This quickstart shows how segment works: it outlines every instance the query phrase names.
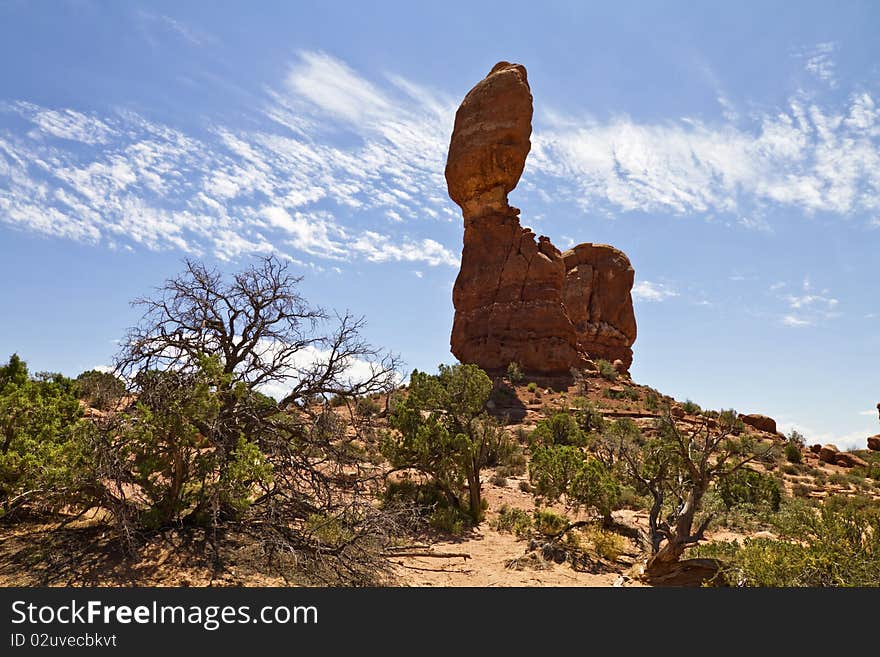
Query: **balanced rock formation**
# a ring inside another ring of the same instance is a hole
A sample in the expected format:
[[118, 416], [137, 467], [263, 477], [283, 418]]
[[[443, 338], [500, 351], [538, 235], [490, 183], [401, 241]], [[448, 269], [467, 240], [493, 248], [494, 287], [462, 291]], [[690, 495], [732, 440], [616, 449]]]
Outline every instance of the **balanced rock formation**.
[[524, 66], [501, 61], [467, 94], [456, 114], [445, 173], [450, 197], [461, 207], [464, 219], [464, 240], [460, 271], [453, 290], [455, 313], [450, 350], [461, 362], [474, 363], [487, 370], [501, 370], [514, 360], [528, 373], [567, 374], [571, 368], [585, 368], [589, 358], [619, 359], [626, 370], [631, 364], [636, 328], [630, 293], [635, 274], [625, 254], [607, 245], [581, 244], [562, 254], [545, 235], [537, 238], [531, 230], [520, 225], [518, 209], [509, 205], [507, 196], [520, 180], [531, 144], [532, 98]]
[[874, 451], [880, 451], [880, 435], [876, 435], [867, 438], [867, 449]]

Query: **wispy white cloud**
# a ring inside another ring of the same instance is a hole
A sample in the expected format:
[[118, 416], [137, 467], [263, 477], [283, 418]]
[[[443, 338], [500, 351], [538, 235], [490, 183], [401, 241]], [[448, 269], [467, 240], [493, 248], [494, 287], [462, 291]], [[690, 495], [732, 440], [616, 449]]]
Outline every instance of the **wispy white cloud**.
[[668, 285], [663, 283], [647, 281], [639, 281], [632, 289], [632, 295], [634, 299], [649, 302], [659, 302], [664, 301], [670, 298], [679, 296], [678, 292]]
[[[443, 169], [457, 100], [391, 73], [367, 76], [327, 53], [299, 52], [277, 86], [266, 90], [265, 103], [246, 130], [208, 124], [198, 137], [123, 110], [95, 116], [71, 109], [17, 103], [0, 107], [0, 127], [4, 112], [29, 122], [28, 129], [0, 129], [0, 221], [23, 229], [94, 243], [214, 254], [226, 258], [270, 250], [334, 266], [346, 260], [422, 263], [429, 266], [457, 266], [459, 244], [443, 243], [438, 222], [460, 222], [459, 212], [447, 197]], [[605, 121], [573, 118], [550, 109], [537, 117], [531, 153], [519, 194], [536, 196], [536, 205], [551, 200], [571, 201], [608, 216], [627, 211], [728, 215], [728, 224], [772, 231], [769, 209], [779, 205], [848, 217], [860, 211], [877, 218], [880, 204], [880, 113], [868, 92], [859, 92], [842, 107], [826, 108], [797, 96], [782, 110], [710, 123], [690, 118], [664, 123], [643, 123], [621, 115]], [[645, 281], [635, 297], [647, 301], [669, 299], [676, 291]], [[531, 222], [541, 216], [540, 206], [524, 216]]]
[[788, 286], [784, 283], [778, 283], [771, 287], [771, 290], [782, 304], [787, 307], [780, 319], [783, 325], [793, 327], [812, 326], [823, 320], [831, 319], [838, 316], [839, 300], [832, 296], [828, 289], [816, 290], [809, 278], [805, 278], [799, 287]]
[[832, 87], [836, 86], [834, 54], [838, 48], [837, 42], [822, 42], [800, 54], [805, 60], [805, 70], [828, 84]]
[[846, 216], [858, 211], [876, 212], [880, 205], [880, 124], [873, 98], [865, 92], [853, 96], [846, 107], [827, 109], [798, 97], [791, 99], [785, 109], [756, 116], [748, 128], [729, 121], [712, 124], [689, 118], [667, 123], [641, 123], [622, 115], [603, 122], [588, 118], [577, 120], [551, 113], [547, 125], [533, 136], [534, 155], [527, 165], [526, 175], [546, 174], [559, 183], [553, 195], [611, 215], [620, 211], [669, 212], [677, 214], [719, 213], [733, 216], [738, 223], [750, 229], [770, 230], [765, 210], [775, 206], [795, 207], [808, 214], [821, 211]]

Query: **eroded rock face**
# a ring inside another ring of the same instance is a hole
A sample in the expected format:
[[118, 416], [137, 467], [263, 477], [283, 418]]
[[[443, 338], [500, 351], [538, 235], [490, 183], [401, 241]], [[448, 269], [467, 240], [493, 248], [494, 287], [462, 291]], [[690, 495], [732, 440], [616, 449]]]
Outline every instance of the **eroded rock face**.
[[609, 245], [585, 243], [576, 246], [563, 254], [566, 270], [566, 277], [563, 289], [563, 302], [570, 318], [576, 329], [580, 346], [593, 358], [600, 358], [613, 362], [619, 359], [627, 371], [632, 363], [632, 345], [636, 337], [636, 325], [631, 296], [635, 273], [626, 255], [621, 251]]
[[460, 271], [453, 290], [455, 313], [450, 350], [461, 362], [474, 363], [487, 370], [501, 370], [514, 360], [530, 373], [567, 374], [571, 368], [584, 368], [590, 357], [619, 360], [627, 370], [632, 362], [631, 346], [637, 334], [630, 293], [635, 274], [625, 254], [610, 246], [582, 244], [562, 254], [549, 239], [519, 225], [519, 210], [508, 205], [507, 194], [514, 189], [522, 173], [530, 147], [532, 98], [524, 66], [500, 61], [467, 95], [457, 111], [445, 172], [450, 196], [462, 209], [464, 220], [464, 241]]

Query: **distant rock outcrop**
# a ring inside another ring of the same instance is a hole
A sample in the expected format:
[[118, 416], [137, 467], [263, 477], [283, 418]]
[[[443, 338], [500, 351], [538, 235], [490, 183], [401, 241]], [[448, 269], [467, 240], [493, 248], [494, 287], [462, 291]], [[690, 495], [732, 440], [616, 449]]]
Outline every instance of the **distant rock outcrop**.
[[519, 225], [519, 209], [509, 206], [507, 196], [520, 179], [530, 147], [532, 98], [524, 66], [501, 61], [467, 94], [456, 114], [445, 173], [450, 197], [461, 207], [464, 219], [464, 241], [460, 271], [453, 290], [455, 316], [451, 338], [451, 351], [461, 362], [474, 363], [487, 370], [501, 370], [514, 360], [529, 372], [555, 374], [586, 366], [589, 358], [619, 359], [626, 370], [631, 365], [636, 326], [630, 293], [635, 273], [624, 253], [607, 245], [581, 244], [562, 254], [545, 235], [536, 238], [532, 231]]
[[777, 433], [777, 427], [775, 419], [759, 414], [742, 414], [738, 416], [745, 424], [761, 431], [774, 434]]

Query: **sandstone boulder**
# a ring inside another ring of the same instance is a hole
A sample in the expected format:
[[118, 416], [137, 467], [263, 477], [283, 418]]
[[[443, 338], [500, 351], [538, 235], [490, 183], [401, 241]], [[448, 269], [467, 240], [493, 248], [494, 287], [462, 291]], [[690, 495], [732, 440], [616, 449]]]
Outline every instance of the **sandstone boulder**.
[[880, 435], [876, 435], [874, 436], [868, 437], [867, 442], [867, 446], [869, 450], [876, 451], [880, 451]]
[[839, 452], [835, 458], [835, 463], [840, 466], [849, 468], [854, 467], [863, 467], [867, 468], [869, 464], [863, 459], [854, 454], [847, 452]]
[[837, 456], [839, 452], [838, 448], [832, 444], [827, 444], [822, 446], [819, 452], [819, 460], [831, 464], [835, 464]]
[[742, 414], [738, 416], [745, 424], [761, 431], [776, 434], [777, 432], [776, 424], [775, 420], [767, 416], [759, 414]]
[[461, 207], [464, 219], [464, 234], [461, 267], [453, 289], [454, 318], [450, 350], [462, 362], [476, 364], [489, 371], [505, 369], [512, 360], [531, 373], [568, 375], [572, 368], [581, 370], [588, 366], [590, 357], [621, 361], [624, 371], [631, 366], [636, 329], [630, 292], [635, 271], [624, 254], [610, 246], [582, 244], [562, 254], [545, 235], [539, 237], [519, 224], [519, 210], [508, 205], [507, 194], [518, 184], [530, 148], [532, 97], [524, 66], [501, 61], [466, 96], [456, 114], [445, 172], [450, 197]]
[[613, 362], [620, 360], [624, 371], [628, 371], [633, 359], [631, 347], [636, 337], [636, 325], [631, 296], [635, 273], [626, 254], [609, 245], [585, 243], [574, 247], [563, 254], [566, 270], [563, 301], [569, 316], [576, 329], [580, 345], [594, 358], [600, 358]]
[[821, 452], [822, 446], [819, 444], [814, 444], [809, 447], [809, 448], [812, 453], [818, 454]]

